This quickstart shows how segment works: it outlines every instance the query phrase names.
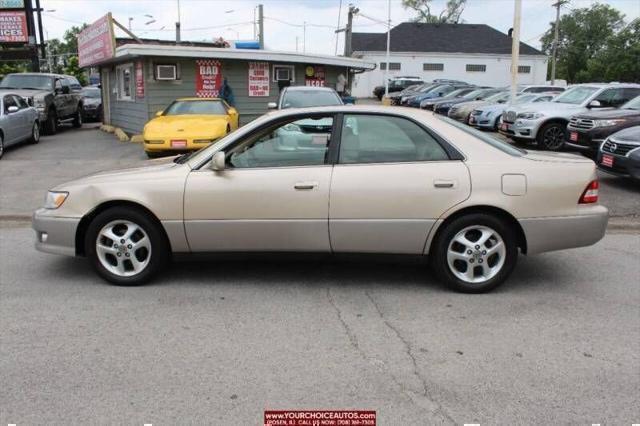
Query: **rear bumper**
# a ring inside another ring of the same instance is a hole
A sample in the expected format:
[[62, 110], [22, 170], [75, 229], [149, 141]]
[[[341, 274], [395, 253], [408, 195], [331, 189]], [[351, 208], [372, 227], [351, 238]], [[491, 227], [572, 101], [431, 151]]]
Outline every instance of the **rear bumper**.
[[605, 233], [608, 221], [608, 208], [599, 205], [584, 208], [586, 213], [573, 216], [534, 218], [519, 219], [527, 240], [527, 254], [533, 254], [557, 250], [581, 247], [592, 245], [602, 239]]
[[50, 216], [52, 210], [40, 209], [34, 212], [32, 220], [32, 227], [36, 233], [36, 237], [35, 246], [37, 250], [49, 253], [71, 256], [76, 256], [75, 237], [80, 218], [71, 218]]

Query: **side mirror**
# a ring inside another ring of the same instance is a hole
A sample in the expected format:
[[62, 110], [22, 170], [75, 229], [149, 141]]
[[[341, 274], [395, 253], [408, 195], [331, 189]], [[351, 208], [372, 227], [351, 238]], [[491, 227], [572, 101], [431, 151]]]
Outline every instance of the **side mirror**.
[[70, 87], [68, 86], [62, 86], [62, 93], [65, 94], [69, 94], [70, 92]]
[[9, 106], [7, 109], [7, 113], [11, 114], [19, 111], [19, 108], [16, 106]]
[[226, 164], [226, 156], [224, 152], [222, 151], [217, 151], [213, 156], [210, 165], [211, 170], [216, 171], [223, 171], [225, 168]]
[[233, 107], [231, 107], [228, 109], [228, 113], [231, 115], [236, 115], [238, 114], [237, 110]]
[[162, 116], [163, 112], [164, 111], [157, 111], [155, 115], [157, 117], [158, 117]]
[[270, 109], [277, 109], [277, 104], [274, 102], [269, 102], [267, 106], [269, 110]]
[[586, 106], [589, 108], [597, 108], [602, 107], [601, 103], [597, 100], [593, 100]]

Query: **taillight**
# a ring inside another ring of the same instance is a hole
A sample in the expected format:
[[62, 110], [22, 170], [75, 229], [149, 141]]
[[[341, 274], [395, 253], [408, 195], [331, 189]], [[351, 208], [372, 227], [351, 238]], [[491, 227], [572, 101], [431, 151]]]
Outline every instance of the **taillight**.
[[592, 180], [585, 189], [581, 197], [580, 196], [579, 204], [583, 204], [596, 203], [598, 200], [598, 194], [599, 184], [597, 180]]

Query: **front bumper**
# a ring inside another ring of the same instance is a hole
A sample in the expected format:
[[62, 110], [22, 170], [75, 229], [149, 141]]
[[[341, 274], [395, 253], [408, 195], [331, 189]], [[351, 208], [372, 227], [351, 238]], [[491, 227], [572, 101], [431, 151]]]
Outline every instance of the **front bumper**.
[[147, 152], [169, 152], [171, 151], [180, 152], [198, 150], [211, 144], [214, 140], [212, 139], [208, 139], [208, 142], [194, 142], [194, 139], [174, 139], [173, 141], [178, 140], [186, 140], [186, 145], [174, 145], [171, 140], [164, 140], [160, 143], [149, 143], [147, 139], [145, 139], [144, 144], [144, 150]]
[[71, 256], [76, 256], [75, 236], [81, 218], [57, 217], [52, 214], [56, 211], [42, 208], [34, 212], [32, 220], [32, 227], [36, 233], [36, 239], [35, 246], [37, 250], [49, 253]]
[[500, 133], [516, 139], [535, 140], [539, 129], [541, 125], [541, 121], [532, 120], [518, 119], [514, 122], [503, 121], [499, 129]]
[[573, 216], [551, 217], [518, 219], [524, 232], [527, 243], [527, 254], [534, 254], [544, 252], [588, 246], [592, 245], [602, 239], [605, 233], [608, 221], [608, 209], [600, 205], [581, 207], [584, 213]]
[[[599, 169], [607, 173], [619, 176], [628, 177], [638, 180], [640, 180], [640, 152], [631, 153], [630, 156], [622, 156], [600, 151], [598, 154], [596, 163]], [[603, 164], [603, 154], [613, 158], [612, 166], [609, 166]]]
[[591, 130], [586, 132], [576, 129], [569, 125], [567, 128], [567, 138], [565, 141], [566, 145], [575, 149], [592, 151], [596, 152], [599, 148], [610, 132], [604, 132], [600, 129], [598, 130]]
[[493, 130], [496, 122], [498, 118], [494, 116], [481, 114], [483, 115], [471, 115], [469, 118], [469, 125], [479, 128], [485, 129], [489, 129]]

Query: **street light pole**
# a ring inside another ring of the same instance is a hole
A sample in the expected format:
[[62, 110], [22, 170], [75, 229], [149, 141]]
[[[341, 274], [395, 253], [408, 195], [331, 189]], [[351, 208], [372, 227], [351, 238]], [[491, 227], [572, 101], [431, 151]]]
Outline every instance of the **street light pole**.
[[512, 36], [512, 50], [511, 73], [510, 101], [510, 105], [514, 103], [517, 92], [518, 74], [519, 55], [521, 10], [522, 0], [515, 0], [514, 11], [514, 20]]
[[388, 0], [388, 10], [387, 33], [386, 56], [385, 77], [384, 75], [385, 83], [385, 96], [388, 96], [388, 87], [389, 83], [388, 74], [389, 70], [390, 48], [390, 41], [391, 19], [391, 0]]
[[559, 27], [560, 11], [560, 7], [568, 2], [568, 0], [559, 0], [552, 5], [556, 8], [556, 18], [554, 28], [554, 37], [552, 53], [551, 83], [551, 85], [555, 85], [556, 65], [557, 48], [559, 36]]

